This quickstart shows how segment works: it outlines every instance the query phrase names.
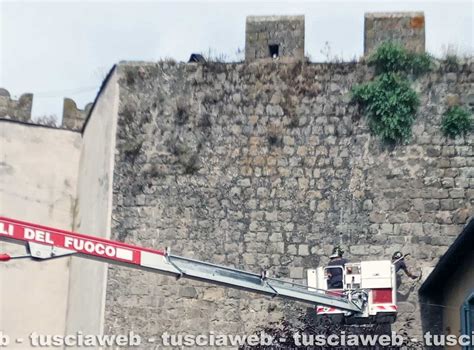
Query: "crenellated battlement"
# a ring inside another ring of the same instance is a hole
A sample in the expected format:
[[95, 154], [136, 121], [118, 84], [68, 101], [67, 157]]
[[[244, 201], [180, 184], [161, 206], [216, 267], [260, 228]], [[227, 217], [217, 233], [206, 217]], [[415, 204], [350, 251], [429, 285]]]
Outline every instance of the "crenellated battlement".
[[396, 42], [404, 46], [410, 51], [421, 52], [425, 52], [425, 18], [423, 12], [379, 12], [375, 13], [366, 13], [364, 24], [364, 55], [369, 54], [382, 43], [388, 41]]
[[8, 119], [35, 125], [40, 125], [52, 127], [59, 127], [65, 129], [77, 131], [81, 130], [92, 108], [93, 103], [89, 103], [82, 109], [78, 108], [76, 102], [70, 98], [64, 98], [63, 107], [63, 113], [61, 125], [57, 125], [54, 116], [46, 116], [33, 119], [32, 115], [33, 93], [23, 93], [18, 100], [12, 99], [9, 91], [4, 88], [0, 88], [0, 119]]
[[62, 122], [61, 126], [64, 128], [74, 130], [81, 130], [92, 108], [93, 103], [88, 103], [83, 109], [79, 109], [75, 101], [69, 98], [64, 98], [63, 107], [63, 115]]
[[[269, 60], [278, 60], [286, 63], [304, 60], [305, 34], [305, 16], [300, 16], [248, 16], [246, 22], [246, 35], [245, 58], [246, 62]], [[425, 52], [425, 18], [423, 12], [376, 12], [365, 14], [364, 39], [364, 55], [370, 54], [383, 41], [393, 41], [405, 46], [408, 50], [419, 52]]]
[[13, 100], [8, 90], [0, 87], [0, 118], [10, 119], [15, 120], [27, 122], [31, 121], [31, 114], [33, 99], [33, 94], [27, 93], [22, 94], [18, 100]]
[[245, 58], [247, 62], [264, 59], [282, 59], [287, 62], [300, 61], [304, 59], [305, 32], [305, 17], [301, 15], [299, 16], [248, 16], [246, 20], [246, 35]]

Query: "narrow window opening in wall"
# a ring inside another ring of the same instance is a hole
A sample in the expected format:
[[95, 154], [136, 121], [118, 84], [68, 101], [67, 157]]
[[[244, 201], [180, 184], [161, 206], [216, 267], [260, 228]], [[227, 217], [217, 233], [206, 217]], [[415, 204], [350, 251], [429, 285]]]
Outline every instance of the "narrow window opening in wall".
[[269, 44], [269, 49], [270, 57], [274, 58], [278, 58], [279, 56], [279, 45], [277, 44], [271, 44], [270, 46]]

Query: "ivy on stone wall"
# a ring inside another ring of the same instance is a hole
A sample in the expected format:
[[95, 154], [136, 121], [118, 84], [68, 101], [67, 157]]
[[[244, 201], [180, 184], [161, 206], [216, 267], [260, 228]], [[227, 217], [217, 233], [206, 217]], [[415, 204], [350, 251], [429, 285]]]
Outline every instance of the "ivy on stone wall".
[[366, 116], [367, 116], [370, 130], [376, 135], [380, 136], [382, 140], [388, 143], [395, 143], [404, 141], [409, 139], [411, 134], [411, 128], [414, 121], [419, 101], [417, 94], [411, 87], [409, 82], [403, 77], [395, 73], [384, 73], [368, 84], [360, 85], [353, 89], [353, 93], [354, 99], [362, 105]]
[[387, 42], [380, 45], [376, 51], [369, 57], [368, 62], [369, 66], [374, 66], [376, 74], [380, 74], [392, 72], [393, 73], [407, 73], [415, 75], [415, 76], [423, 74], [429, 71], [432, 63], [432, 59], [430, 55], [426, 53], [418, 53], [407, 51], [403, 46], [389, 42]]
[[388, 42], [381, 45], [368, 59], [368, 64], [375, 68], [375, 78], [370, 82], [353, 87], [352, 92], [353, 101], [359, 104], [368, 119], [369, 127], [372, 133], [380, 137], [385, 143], [392, 144], [407, 142], [411, 135], [411, 128], [414, 122], [419, 102], [419, 98], [411, 86], [411, 80], [430, 70], [432, 59], [428, 54], [413, 53], [396, 44]]
[[471, 113], [459, 106], [455, 106], [449, 108], [443, 115], [441, 123], [441, 128], [445, 136], [451, 138], [455, 138], [460, 135], [464, 135], [471, 131], [473, 127], [473, 121]]

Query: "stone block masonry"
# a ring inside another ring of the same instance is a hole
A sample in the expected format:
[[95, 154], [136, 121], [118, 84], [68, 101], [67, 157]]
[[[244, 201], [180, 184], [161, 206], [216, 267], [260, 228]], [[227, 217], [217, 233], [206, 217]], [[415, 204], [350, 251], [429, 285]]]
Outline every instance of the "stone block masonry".
[[12, 100], [9, 93], [6, 89], [0, 88], [0, 118], [10, 119], [15, 120], [26, 122], [31, 120], [31, 112], [32, 108], [33, 96], [31, 93], [26, 93], [20, 96], [19, 100]]
[[417, 52], [425, 52], [425, 18], [423, 12], [390, 12], [388, 13], [365, 13], [364, 43], [364, 54], [367, 55], [377, 48], [377, 46], [386, 41], [392, 41], [403, 45], [409, 50]]
[[64, 98], [63, 107], [63, 113], [62, 126], [68, 129], [75, 130], [81, 130], [90, 112], [92, 107], [92, 103], [87, 104], [83, 110], [77, 108], [75, 101], [69, 98]]
[[264, 59], [270, 60], [277, 59], [284, 61], [296, 61], [304, 59], [304, 41], [305, 35], [304, 16], [248, 16], [246, 23], [245, 61], [249, 62]]
[[[33, 101], [33, 94], [29, 93], [22, 94], [18, 100], [11, 99], [10, 94], [6, 89], [0, 88], [0, 119], [7, 119], [35, 125], [45, 125], [51, 127], [58, 127], [55, 117], [41, 117], [36, 120], [33, 119], [31, 114]], [[75, 101], [69, 98], [64, 98], [63, 109], [63, 115], [60, 127], [67, 130], [81, 131], [93, 107], [93, 103], [87, 104], [83, 110], [77, 108]]]
[[[157, 248], [170, 247], [175, 254], [258, 272], [267, 267], [272, 275], [304, 282], [306, 269], [327, 263], [327, 256], [335, 244], [342, 244], [351, 260], [388, 259], [396, 249], [412, 255], [408, 263], [415, 268], [432, 267], [461, 230], [465, 221], [474, 211], [474, 142], [472, 134], [454, 141], [443, 138], [439, 127], [448, 97], [455, 94], [462, 101], [473, 92], [474, 62], [470, 61], [448, 75], [443, 65], [417, 82], [421, 103], [411, 143], [387, 150], [370, 134], [365, 120], [350, 101], [350, 90], [353, 85], [369, 80], [372, 73], [364, 64], [313, 64], [299, 63], [225, 64], [125, 63], [118, 66], [120, 101], [113, 188], [113, 238]], [[106, 305], [105, 333], [119, 333], [137, 329], [145, 336], [154, 336], [163, 332], [186, 333], [218, 332], [223, 333], [250, 332], [286, 315], [296, 305], [227, 289], [221, 290], [212, 286], [111, 266], [109, 270]], [[404, 328], [414, 337], [422, 332], [416, 283], [404, 279], [399, 299], [400, 313], [394, 329]]]

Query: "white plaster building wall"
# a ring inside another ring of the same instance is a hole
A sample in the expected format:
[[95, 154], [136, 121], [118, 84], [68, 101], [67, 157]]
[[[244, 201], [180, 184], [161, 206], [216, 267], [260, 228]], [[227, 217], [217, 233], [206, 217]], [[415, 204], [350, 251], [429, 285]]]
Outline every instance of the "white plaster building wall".
[[[78, 214], [74, 230], [83, 234], [94, 235], [106, 238], [110, 237], [112, 201], [112, 191], [116, 128], [119, 99], [116, 69], [114, 69], [97, 99], [83, 133], [83, 142], [79, 167], [77, 201]], [[107, 264], [72, 256], [69, 295], [69, 304], [66, 333], [71, 335], [80, 330], [86, 334], [102, 334], [103, 328], [106, 279], [107, 275]]]
[[[75, 202], [79, 159], [82, 141], [80, 133], [64, 130], [0, 120], [0, 215], [66, 230], [72, 230]], [[38, 262], [28, 259], [13, 260], [0, 265], [0, 330], [13, 340], [19, 337], [26, 339], [24, 343], [13, 344], [8, 348], [17, 348], [26, 349], [30, 347], [27, 336], [32, 332], [47, 334], [63, 334], [66, 327], [66, 321], [70, 258], [64, 258], [48, 261]], [[15, 255], [22, 255], [26, 253], [24, 246], [0, 241], [0, 251]]]

